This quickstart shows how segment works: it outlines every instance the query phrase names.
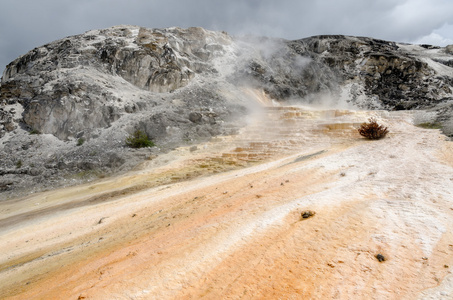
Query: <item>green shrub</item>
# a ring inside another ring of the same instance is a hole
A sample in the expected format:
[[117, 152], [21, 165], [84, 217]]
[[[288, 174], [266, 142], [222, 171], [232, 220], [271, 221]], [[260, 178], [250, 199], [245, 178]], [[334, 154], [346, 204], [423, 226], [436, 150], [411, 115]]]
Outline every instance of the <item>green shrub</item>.
[[369, 139], [374, 140], [380, 139], [384, 137], [388, 132], [388, 128], [378, 124], [375, 118], [370, 118], [368, 123], [363, 123], [358, 130], [359, 134]]
[[77, 146], [79, 146], [83, 145], [83, 144], [85, 141], [85, 139], [83, 138], [79, 138], [77, 142]]
[[137, 130], [132, 134], [126, 138], [126, 145], [132, 148], [136, 148], [151, 147], [155, 146], [155, 145], [148, 137], [145, 133], [139, 130]]
[[36, 129], [32, 129], [29, 133], [30, 134], [41, 134], [41, 132], [40, 131]]

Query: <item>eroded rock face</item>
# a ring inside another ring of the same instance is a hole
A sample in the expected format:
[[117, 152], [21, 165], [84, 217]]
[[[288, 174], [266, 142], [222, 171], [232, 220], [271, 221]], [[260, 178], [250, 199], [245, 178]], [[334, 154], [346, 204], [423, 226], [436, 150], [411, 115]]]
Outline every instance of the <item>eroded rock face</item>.
[[[272, 55], [266, 59], [259, 60], [253, 59], [237, 75], [252, 77], [257, 86], [264, 89], [278, 100], [308, 98], [312, 95], [322, 93], [328, 93], [339, 99], [340, 89], [349, 88], [347, 101], [364, 108], [397, 109], [415, 109], [431, 107], [452, 97], [452, 88], [453, 70], [438, 71], [453, 62], [453, 57], [448, 56], [448, 49], [442, 50], [438, 47], [428, 47], [401, 44], [369, 38], [344, 36], [317, 36], [294, 41], [285, 41], [279, 46], [268, 47], [274, 49]], [[356, 101], [358, 93], [365, 97], [365, 101]]]
[[208, 32], [201, 28], [190, 28], [185, 30], [177, 28], [160, 30], [156, 29], [148, 29], [130, 26], [122, 26], [101, 30], [93, 30], [81, 35], [71, 37], [36, 48], [8, 65], [2, 77], [0, 102], [10, 104], [18, 102], [24, 106], [23, 122], [29, 127], [44, 133], [51, 133], [62, 140], [88, 128], [96, 128], [108, 126], [117, 119], [122, 112], [129, 109], [117, 104], [125, 100], [116, 94], [121, 87], [115, 85], [123, 80], [142, 90], [159, 93], [172, 91], [187, 85], [196, 73], [209, 71], [211, 67], [209, 60], [223, 52], [223, 46], [231, 44], [231, 38], [224, 33]]
[[343, 81], [357, 82], [363, 85], [365, 94], [370, 97], [376, 97], [383, 108], [388, 109], [414, 109], [432, 106], [446, 97], [452, 97], [450, 79], [440, 75], [422, 59], [414, 55], [415, 51], [411, 51], [405, 46], [390, 42], [368, 38], [320, 36], [301, 40], [307, 44], [310, 52], [319, 53], [320, 59], [332, 68], [337, 69]]

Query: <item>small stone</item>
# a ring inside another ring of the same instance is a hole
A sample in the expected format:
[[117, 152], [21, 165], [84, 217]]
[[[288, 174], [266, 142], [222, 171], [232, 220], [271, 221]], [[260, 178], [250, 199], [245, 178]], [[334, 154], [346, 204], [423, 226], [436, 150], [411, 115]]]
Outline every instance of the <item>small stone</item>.
[[316, 213], [316, 212], [308, 210], [309, 211], [305, 211], [301, 213], [302, 218], [304, 219], [309, 218], [315, 215]]
[[376, 257], [379, 262], [382, 262], [386, 260], [386, 258], [381, 254], [377, 254]]

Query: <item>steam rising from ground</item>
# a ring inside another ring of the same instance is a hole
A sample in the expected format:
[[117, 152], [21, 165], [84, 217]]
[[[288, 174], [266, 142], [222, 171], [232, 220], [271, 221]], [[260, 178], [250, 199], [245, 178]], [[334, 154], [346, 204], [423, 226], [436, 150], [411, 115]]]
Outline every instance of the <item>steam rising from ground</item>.
[[[217, 68], [234, 84], [241, 87], [240, 91], [246, 91], [245, 95], [253, 96], [250, 100], [267, 106], [290, 105], [296, 105], [311, 106], [318, 109], [356, 109], [360, 108], [355, 103], [363, 103], [364, 108], [370, 101], [364, 94], [359, 85], [355, 84], [340, 86], [340, 79], [331, 74], [325, 75], [313, 59], [307, 55], [301, 55], [289, 47], [288, 40], [272, 38], [248, 36], [236, 37], [231, 47], [231, 53], [226, 55], [227, 59], [223, 58], [217, 64]], [[295, 86], [297, 92], [302, 93], [305, 88], [304, 96], [284, 95], [286, 85], [289, 89]], [[310, 89], [318, 84], [319, 91], [313, 93]], [[329, 86], [324, 85], [326, 79], [317, 77], [330, 76], [328, 80]], [[279, 98], [279, 93], [284, 93]], [[299, 79], [299, 82], [292, 82]]]

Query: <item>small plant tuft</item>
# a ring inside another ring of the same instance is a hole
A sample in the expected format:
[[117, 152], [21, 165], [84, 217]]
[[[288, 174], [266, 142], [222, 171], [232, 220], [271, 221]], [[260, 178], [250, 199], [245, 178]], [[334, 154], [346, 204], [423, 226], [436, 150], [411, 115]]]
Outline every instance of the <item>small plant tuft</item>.
[[440, 123], [436, 122], [430, 123], [432, 122], [424, 122], [426, 123], [422, 123], [415, 125], [418, 127], [420, 127], [426, 129], [442, 129], [442, 125]]
[[23, 165], [23, 164], [22, 160], [18, 160], [16, 163], [16, 168], [18, 168], [18, 169], [22, 167]]
[[84, 144], [85, 140], [84, 138], [79, 138], [77, 142], [77, 146], [80, 146]]
[[137, 130], [132, 134], [126, 138], [126, 145], [132, 148], [136, 148], [151, 147], [155, 146], [155, 145], [148, 137], [145, 133], [139, 130]]
[[31, 134], [41, 134], [41, 132], [39, 130], [35, 129], [30, 129], [32, 130], [28, 133]]
[[383, 138], [388, 132], [388, 128], [378, 124], [375, 118], [370, 118], [368, 123], [363, 123], [358, 130], [359, 134], [363, 136], [368, 139], [375, 140]]

